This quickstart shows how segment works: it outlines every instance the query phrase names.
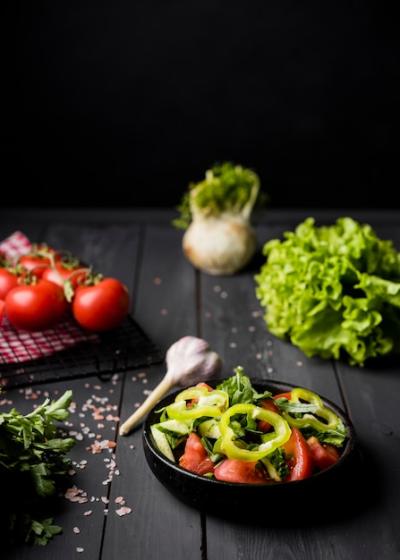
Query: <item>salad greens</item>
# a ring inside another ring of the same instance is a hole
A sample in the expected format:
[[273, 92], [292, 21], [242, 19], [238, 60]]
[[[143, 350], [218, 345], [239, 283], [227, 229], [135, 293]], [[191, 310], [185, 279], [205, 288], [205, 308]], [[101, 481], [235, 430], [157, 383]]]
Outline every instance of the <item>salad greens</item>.
[[294, 388], [288, 392], [274, 395], [269, 391], [257, 392], [242, 367], [238, 365], [233, 376], [220, 383], [215, 389], [203, 383], [187, 388], [176, 395], [174, 402], [157, 411], [160, 420], [151, 426], [151, 433], [155, 445], [164, 456], [190, 471], [207, 477], [230, 482], [264, 483], [297, 480], [311, 476], [314, 470], [323, 470], [338, 461], [341, 455], [338, 449], [342, 448], [348, 436], [348, 431], [340, 417], [323, 403], [322, 399], [314, 392], [301, 388]]
[[180, 229], [187, 229], [192, 220], [194, 212], [207, 216], [218, 216], [224, 213], [231, 213], [235, 214], [244, 213], [252, 209], [255, 203], [260, 204], [264, 199], [259, 190], [260, 181], [256, 173], [250, 169], [228, 162], [220, 164], [215, 164], [211, 169], [207, 170], [205, 178], [199, 182], [190, 184], [188, 191], [184, 194], [178, 209], [180, 216], [173, 221], [173, 225]]
[[227, 393], [229, 398], [229, 402], [231, 406], [240, 403], [251, 403], [271, 396], [269, 390], [259, 394], [252, 386], [249, 378], [244, 373], [243, 367], [239, 366], [234, 369], [235, 375], [227, 379], [216, 387], [221, 390]]
[[307, 355], [338, 359], [342, 356], [348, 358], [350, 364], [363, 364], [367, 359], [387, 354], [400, 349], [400, 256], [391, 241], [381, 240], [370, 226], [346, 217], [339, 218], [333, 226], [317, 227], [313, 218], [308, 218], [292, 232], [286, 232], [283, 241], [271, 240], [263, 247], [267, 260], [256, 277], [257, 288], [256, 292], [261, 304], [266, 307], [265, 320], [270, 331], [279, 338], [287, 337]]
[[[15, 510], [7, 513], [6, 521], [10, 536], [15, 539], [23, 537], [26, 541], [44, 545], [55, 535], [61, 532], [62, 528], [54, 524], [51, 518], [36, 519], [37, 512], [45, 506], [45, 499], [54, 496], [60, 484], [70, 468], [70, 461], [65, 456], [75, 443], [75, 439], [62, 437], [58, 434], [55, 422], [64, 420], [69, 416], [68, 408], [72, 399], [72, 391], [66, 391], [60, 398], [52, 402], [48, 399], [29, 414], [23, 415], [14, 409], [7, 413], [0, 413], [0, 473], [5, 494], [11, 493], [3, 503], [10, 503]], [[17, 489], [18, 500], [12, 500], [12, 492]]]

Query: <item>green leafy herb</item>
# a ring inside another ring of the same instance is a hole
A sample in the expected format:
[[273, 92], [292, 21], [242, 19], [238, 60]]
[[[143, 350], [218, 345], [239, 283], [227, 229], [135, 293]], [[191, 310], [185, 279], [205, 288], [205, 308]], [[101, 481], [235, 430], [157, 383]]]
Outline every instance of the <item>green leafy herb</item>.
[[240, 403], [253, 403], [271, 396], [271, 392], [265, 391], [262, 393], [258, 393], [252, 386], [249, 377], [245, 375], [243, 367], [239, 366], [234, 369], [235, 375], [227, 379], [222, 383], [217, 386], [217, 389], [224, 391], [228, 394], [229, 398], [230, 406]]
[[194, 213], [198, 213], [204, 216], [218, 216], [223, 213], [244, 214], [248, 217], [254, 205], [265, 203], [265, 197], [259, 192], [259, 179], [256, 173], [250, 169], [228, 162], [216, 164], [206, 172], [205, 179], [198, 183], [190, 184], [188, 192], [184, 194], [178, 209], [180, 216], [172, 222], [174, 226], [181, 229], [185, 229], [190, 225]]
[[265, 318], [270, 331], [280, 338], [287, 337], [307, 355], [338, 359], [341, 355], [347, 356], [351, 364], [362, 364], [369, 358], [387, 354], [400, 348], [400, 258], [391, 241], [381, 240], [370, 226], [361, 224], [350, 218], [339, 218], [334, 226], [316, 227], [313, 219], [309, 218], [293, 231], [285, 233], [285, 240], [270, 240], [263, 249], [267, 260], [256, 277], [258, 298], [267, 309]]
[[3, 501], [16, 507], [16, 511], [9, 513], [8, 524], [20, 535], [22, 530], [25, 539], [44, 545], [54, 535], [62, 530], [53, 523], [52, 519], [46, 517], [40, 521], [36, 517], [36, 511], [42, 508], [45, 498], [53, 497], [70, 467], [70, 460], [64, 456], [75, 443], [75, 439], [60, 437], [57, 433], [55, 422], [65, 420], [69, 414], [68, 410], [72, 397], [72, 392], [68, 391], [57, 400], [52, 402], [48, 399], [29, 414], [23, 415], [14, 409], [7, 413], [0, 413], [0, 473], [4, 490], [9, 492], [17, 486], [20, 498], [16, 504], [9, 499]]
[[273, 453], [268, 456], [268, 458], [276, 470], [281, 480], [285, 479], [289, 473], [289, 468], [286, 459], [285, 454], [282, 448], [277, 448]]
[[32, 520], [29, 531], [26, 537], [26, 542], [32, 542], [39, 545], [45, 545], [56, 535], [62, 533], [62, 527], [53, 524], [53, 518], [47, 518], [40, 521]]
[[315, 413], [318, 408], [315, 404], [308, 403], [296, 402], [291, 401], [286, 398], [280, 398], [273, 401], [278, 407], [282, 411], [286, 412], [290, 414], [298, 414], [301, 416], [306, 413]]
[[209, 457], [214, 464], [218, 462], [223, 458], [223, 454], [215, 453], [213, 449], [215, 442], [204, 436], [201, 439], [203, 445], [206, 450]]
[[327, 430], [323, 432], [318, 431], [311, 427], [303, 428], [301, 430], [303, 436], [307, 439], [312, 436], [315, 436], [321, 443], [325, 443], [333, 445], [337, 447], [342, 447], [345, 441], [348, 436], [348, 430], [341, 421], [338, 426], [335, 430]]

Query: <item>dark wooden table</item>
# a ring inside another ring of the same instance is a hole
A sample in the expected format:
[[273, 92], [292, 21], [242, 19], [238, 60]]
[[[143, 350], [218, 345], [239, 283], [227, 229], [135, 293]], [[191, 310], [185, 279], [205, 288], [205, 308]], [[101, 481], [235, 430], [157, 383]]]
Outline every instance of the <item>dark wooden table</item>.
[[[302, 518], [301, 503], [288, 504], [288, 523], [277, 525], [263, 521], [252, 526], [209, 516], [183, 505], [156, 480], [146, 465], [142, 449], [140, 429], [127, 438], [117, 438], [117, 417], [126, 418], [165, 372], [162, 365], [118, 375], [110, 382], [102, 382], [94, 377], [33, 387], [33, 393], [16, 389], [6, 393], [1, 411], [14, 406], [27, 411], [47, 392], [51, 395], [71, 387], [77, 407], [67, 428], [83, 435], [71, 454], [77, 464], [73, 482], [87, 493], [88, 502], [80, 504], [63, 500], [55, 520], [65, 528], [46, 548], [22, 546], [8, 553], [9, 560], [82, 558], [112, 560], [144, 559], [149, 560], [175, 560], [340, 559], [382, 560], [400, 558], [400, 367], [395, 364], [363, 369], [349, 367], [344, 364], [307, 358], [294, 347], [276, 339], [267, 332], [254, 291], [253, 274], [258, 267], [231, 278], [210, 277], [196, 272], [183, 257], [181, 250], [181, 234], [169, 226], [171, 211], [90, 211], [86, 210], [16, 211], [9, 209], [0, 212], [0, 239], [19, 228], [33, 239], [68, 249], [106, 274], [115, 275], [127, 284], [133, 296], [133, 316], [163, 350], [180, 337], [187, 334], [204, 336], [224, 358], [224, 374], [229, 374], [233, 366], [241, 363], [252, 376], [284, 380], [314, 389], [346, 409], [353, 421], [359, 438], [373, 454], [373, 460], [364, 459], [363, 467], [369, 472], [365, 504], [356, 509], [345, 487], [335, 503], [324, 503], [324, 495], [314, 507], [320, 511], [320, 522], [311, 524]], [[326, 223], [345, 213], [370, 222], [382, 236], [393, 239], [400, 249], [400, 214], [396, 212], [338, 211], [311, 213]], [[260, 244], [279, 235], [308, 215], [306, 211], [271, 211], [259, 217], [257, 231]], [[87, 449], [98, 434], [103, 438], [117, 441], [113, 482], [107, 483], [111, 454], [107, 452], [93, 455]], [[85, 405], [89, 400], [109, 404], [111, 419], [96, 422]], [[133, 512], [122, 517], [115, 514], [117, 497], [122, 497]], [[327, 521], [325, 511], [341, 506], [343, 514]], [[265, 508], [272, 510], [275, 505], [266, 503]]]

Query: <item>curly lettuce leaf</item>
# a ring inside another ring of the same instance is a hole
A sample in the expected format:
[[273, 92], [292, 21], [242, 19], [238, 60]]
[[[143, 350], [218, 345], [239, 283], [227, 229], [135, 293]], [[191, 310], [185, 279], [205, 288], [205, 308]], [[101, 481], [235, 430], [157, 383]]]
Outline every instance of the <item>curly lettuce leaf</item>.
[[256, 277], [258, 298], [266, 310], [265, 318], [270, 332], [281, 338], [288, 338], [307, 355], [338, 359], [346, 355], [351, 364], [363, 364], [367, 359], [387, 354], [399, 349], [400, 311], [400, 257], [391, 241], [381, 240], [370, 226], [361, 224], [350, 218], [341, 218], [332, 226], [316, 227], [313, 218], [308, 218], [292, 232], [286, 232], [284, 241], [272, 240], [265, 245], [264, 250], [267, 260]]

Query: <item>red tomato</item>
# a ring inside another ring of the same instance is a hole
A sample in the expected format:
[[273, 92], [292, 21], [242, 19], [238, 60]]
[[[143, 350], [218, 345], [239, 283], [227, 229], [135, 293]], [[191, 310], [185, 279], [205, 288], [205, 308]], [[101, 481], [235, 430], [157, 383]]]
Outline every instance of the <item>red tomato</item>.
[[198, 435], [192, 432], [189, 436], [186, 442], [184, 454], [180, 457], [179, 462], [181, 467], [191, 472], [201, 475], [214, 471], [214, 466], [201, 442], [201, 441]]
[[281, 398], [285, 398], [289, 400], [291, 400], [291, 392], [284, 392], [286, 393], [281, 393], [273, 396], [272, 398], [275, 400]]
[[18, 276], [12, 273], [5, 268], [0, 268], [0, 299], [4, 300], [9, 291], [14, 288], [18, 286]]
[[[278, 407], [275, 404], [271, 399], [266, 399], [262, 401], [261, 402], [261, 407], [267, 410], [278, 413], [279, 411]], [[264, 432], [268, 432], [272, 427], [267, 421], [260, 420], [257, 424], [258, 425], [258, 429]]]
[[266, 479], [261, 471], [256, 468], [256, 462], [250, 462], [234, 459], [226, 459], [219, 464], [214, 470], [214, 475], [217, 480], [229, 482], [261, 484], [266, 482]]
[[[205, 388], [210, 392], [214, 389], [207, 384], [203, 382], [201, 382], [197, 384], [196, 387]], [[187, 408], [192, 408], [198, 401], [197, 397], [187, 402]]]
[[316, 437], [312, 436], [306, 441], [310, 449], [314, 464], [320, 469], [323, 470], [329, 467], [334, 464], [339, 460], [340, 456], [339, 452], [336, 447], [326, 444], [322, 445]]
[[202, 382], [201, 382], [196, 385], [196, 386], [202, 388], [206, 388], [209, 392], [213, 391], [213, 388], [206, 383]]
[[71, 280], [75, 288], [78, 284], [78, 282], [83, 280], [86, 275], [86, 269], [81, 268], [81, 272], [78, 272], [80, 267], [78, 266], [73, 269], [66, 267], [60, 262], [56, 263], [54, 268], [45, 268], [43, 272], [41, 277], [60, 286], [63, 286], [66, 280]]
[[4, 312], [5, 302], [2, 300], [0, 300], [0, 322], [1, 322]]
[[123, 320], [127, 314], [129, 309], [129, 296], [127, 288], [118, 280], [111, 278], [106, 278], [92, 286], [78, 286], [76, 290], [72, 305], [72, 309], [74, 317], [81, 326], [91, 331], [106, 331], [117, 327]]
[[313, 462], [310, 449], [306, 441], [301, 433], [298, 429], [293, 427], [291, 436], [288, 442], [283, 447], [286, 454], [290, 456], [289, 465], [291, 469], [288, 479], [290, 481], [300, 480], [305, 479], [311, 476], [313, 471]]
[[22, 256], [18, 260], [18, 264], [22, 265], [27, 271], [32, 272], [39, 278], [43, 274], [44, 270], [52, 264], [51, 257], [56, 261], [61, 258], [55, 250], [45, 245], [38, 245], [32, 252]]
[[34, 331], [45, 329], [52, 326], [61, 320], [67, 311], [68, 305], [65, 299], [62, 288], [50, 282], [41, 279], [36, 285], [26, 285], [18, 286], [8, 293], [5, 302], [5, 312], [11, 324], [16, 328]]

